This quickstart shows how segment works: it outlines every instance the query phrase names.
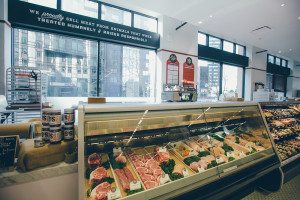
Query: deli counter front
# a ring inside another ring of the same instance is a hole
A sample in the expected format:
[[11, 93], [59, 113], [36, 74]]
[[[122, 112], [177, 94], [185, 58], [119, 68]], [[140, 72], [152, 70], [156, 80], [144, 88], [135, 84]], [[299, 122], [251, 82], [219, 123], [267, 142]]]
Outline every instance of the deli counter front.
[[175, 198], [179, 199], [196, 191], [199, 199], [220, 199], [268, 173], [280, 167], [280, 162], [260, 107], [257, 103], [221, 104], [177, 103], [167, 104], [141, 104], [137, 105], [125, 104], [79, 105], [79, 136], [78, 140], [79, 164], [78, 168], [79, 182], [79, 199], [95, 200], [110, 199], [166, 199]]

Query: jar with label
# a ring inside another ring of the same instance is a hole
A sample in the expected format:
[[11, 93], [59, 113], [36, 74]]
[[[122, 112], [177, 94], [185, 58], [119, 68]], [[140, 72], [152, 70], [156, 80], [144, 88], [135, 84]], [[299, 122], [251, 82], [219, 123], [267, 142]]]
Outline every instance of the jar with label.
[[62, 139], [62, 133], [61, 126], [50, 126], [50, 132], [49, 137], [50, 143], [55, 144], [60, 143]]
[[43, 122], [42, 127], [42, 138], [44, 141], [48, 141], [49, 139], [50, 128], [49, 124], [44, 124]]
[[42, 112], [42, 123], [47, 123], [48, 125], [49, 121], [49, 113], [50, 109], [43, 109]]
[[64, 126], [63, 130], [64, 140], [69, 141], [69, 140], [73, 140], [74, 138], [74, 124], [72, 123], [66, 123]]
[[74, 123], [75, 119], [75, 114], [74, 109], [64, 109], [64, 118], [63, 116], [64, 123]]
[[50, 110], [49, 113], [49, 124], [52, 125], [60, 125], [61, 123], [61, 111], [59, 110]]

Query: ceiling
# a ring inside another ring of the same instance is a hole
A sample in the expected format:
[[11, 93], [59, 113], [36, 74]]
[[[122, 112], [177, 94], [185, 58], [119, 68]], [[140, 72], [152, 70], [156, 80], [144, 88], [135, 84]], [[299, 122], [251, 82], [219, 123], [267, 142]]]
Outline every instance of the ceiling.
[[[133, 0], [102, 0], [105, 2], [144, 13], [153, 16], [158, 17], [164, 15], [175, 18], [183, 22], [187, 22], [198, 26], [200, 31], [207, 33], [245, 45], [252, 45], [264, 50], [268, 50], [268, 53], [281, 57], [294, 60], [300, 62], [300, 0], [208, 0], [153, 0], [149, 1]], [[252, 32], [253, 30], [265, 26], [272, 28], [265, 31], [260, 31]], [[202, 23], [198, 24], [200, 20]]]

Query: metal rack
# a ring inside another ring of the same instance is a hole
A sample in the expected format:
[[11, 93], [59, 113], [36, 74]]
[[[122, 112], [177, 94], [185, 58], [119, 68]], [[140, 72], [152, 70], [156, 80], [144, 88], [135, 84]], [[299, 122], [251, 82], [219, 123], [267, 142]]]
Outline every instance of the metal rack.
[[23, 67], [15, 67], [7, 68], [6, 75], [6, 95], [8, 106], [12, 109], [20, 109], [20, 112], [16, 111], [15, 116], [11, 119], [11, 123], [15, 123], [23, 121], [28, 119], [35, 118], [40, 118], [41, 116], [42, 105], [41, 78], [41, 72], [35, 68]]

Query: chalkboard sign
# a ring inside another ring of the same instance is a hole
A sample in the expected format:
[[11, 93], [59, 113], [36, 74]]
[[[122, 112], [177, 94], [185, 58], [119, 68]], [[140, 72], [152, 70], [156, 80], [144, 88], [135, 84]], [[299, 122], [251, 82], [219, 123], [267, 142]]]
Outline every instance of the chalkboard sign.
[[16, 145], [18, 141], [18, 136], [1, 136], [0, 139], [0, 168], [4, 168], [13, 166], [14, 164], [15, 157], [16, 151]]

